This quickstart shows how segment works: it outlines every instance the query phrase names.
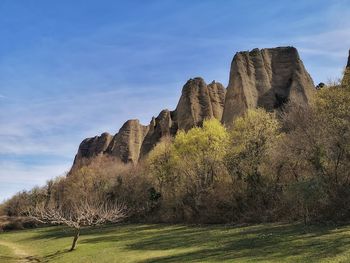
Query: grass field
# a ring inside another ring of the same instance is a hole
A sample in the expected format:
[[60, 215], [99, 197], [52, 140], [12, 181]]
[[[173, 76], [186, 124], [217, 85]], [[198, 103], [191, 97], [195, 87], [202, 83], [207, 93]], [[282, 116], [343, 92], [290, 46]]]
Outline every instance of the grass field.
[[17, 262], [72, 262], [76, 263], [103, 262], [222, 262], [350, 262], [350, 226], [334, 227], [306, 227], [296, 224], [266, 224], [243, 227], [237, 227], [218, 225], [212, 226], [156, 225], [134, 225], [107, 226], [99, 228], [83, 230], [77, 249], [72, 252], [68, 252], [72, 240], [71, 231], [63, 227], [50, 227], [21, 231], [4, 233], [0, 234], [0, 263]]

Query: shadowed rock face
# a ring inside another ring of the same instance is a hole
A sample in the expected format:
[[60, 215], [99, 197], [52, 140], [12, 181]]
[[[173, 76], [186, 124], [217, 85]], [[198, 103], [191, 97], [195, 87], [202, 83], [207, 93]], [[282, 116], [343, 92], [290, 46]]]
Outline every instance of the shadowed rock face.
[[[130, 120], [125, 123], [116, 135], [112, 136], [106, 133], [92, 138], [85, 139], [80, 145], [74, 164], [82, 158], [89, 158], [102, 154], [116, 157], [122, 161], [135, 163], [150, 152], [163, 136], [174, 136], [179, 129], [188, 130], [195, 126], [200, 126], [205, 119], [216, 118], [229, 126], [237, 116], [244, 114], [250, 108], [262, 107], [269, 111], [278, 109], [289, 100], [293, 100], [302, 104], [308, 103], [315, 89], [312, 79], [305, 69], [296, 49], [292, 47], [281, 47], [269, 49], [255, 49], [249, 52], [239, 52], [234, 56], [231, 66], [229, 83], [227, 91], [220, 83], [216, 82], [207, 85], [203, 79], [198, 77], [187, 81], [182, 90], [182, 94], [175, 111], [163, 110], [157, 117], [152, 119], [148, 126], [141, 125], [138, 120]], [[349, 55], [348, 67], [350, 67], [350, 57]]]
[[347, 65], [347, 66], [345, 67], [350, 68], [350, 51], [349, 49], [349, 53]]
[[205, 119], [216, 118], [221, 120], [224, 105], [225, 95], [226, 90], [220, 83], [212, 82], [211, 84], [207, 85], [202, 78], [198, 78], [191, 79], [183, 86], [182, 94], [176, 109], [176, 116], [179, 129], [188, 130], [195, 126], [200, 126]]
[[83, 158], [90, 158], [98, 155], [104, 152], [105, 151], [112, 140], [113, 136], [107, 133], [104, 133], [100, 135], [102, 136], [96, 136], [92, 138], [88, 138], [83, 140], [80, 145], [76, 156], [74, 162], [75, 163], [79, 160]]
[[142, 144], [140, 156], [141, 158], [151, 151], [155, 145], [159, 142], [162, 137], [167, 136], [173, 136], [176, 134], [177, 130], [177, 123], [173, 120], [174, 118], [174, 112], [168, 111], [170, 110], [164, 109], [166, 110], [161, 111], [157, 118], [152, 118], [151, 123], [150, 123], [148, 132]]
[[141, 125], [138, 120], [128, 120], [122, 127], [116, 135], [114, 136], [104, 154], [107, 154], [119, 158], [124, 162], [131, 162], [135, 163], [139, 160], [140, 151], [143, 141], [150, 127]]
[[296, 49], [292, 47], [278, 47], [280, 48], [262, 49], [263, 50], [255, 49], [249, 52], [240, 52], [235, 55], [231, 64], [230, 78], [225, 100], [224, 111], [222, 120], [226, 125], [230, 126], [235, 118], [245, 113], [247, 109], [261, 107], [269, 111], [280, 108], [287, 101], [292, 100], [304, 104], [308, 103], [315, 89], [314, 84], [310, 76], [307, 72], [300, 58]]

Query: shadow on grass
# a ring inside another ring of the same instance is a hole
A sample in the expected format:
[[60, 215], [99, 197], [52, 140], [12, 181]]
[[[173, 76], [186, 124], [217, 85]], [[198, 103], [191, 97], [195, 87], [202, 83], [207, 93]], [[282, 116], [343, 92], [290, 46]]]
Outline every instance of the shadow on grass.
[[[74, 230], [65, 226], [51, 226], [49, 227], [37, 228], [36, 231], [36, 235], [21, 239], [23, 241], [33, 240], [52, 239], [69, 238], [74, 236]], [[116, 226], [114, 225], [107, 225], [103, 226], [100, 226], [91, 228], [82, 228], [81, 233], [83, 235], [100, 235], [107, 234], [110, 232], [115, 232]], [[27, 231], [31, 231], [33, 230], [29, 230]]]
[[51, 261], [60, 257], [67, 253], [69, 253], [69, 250], [59, 250], [55, 252], [44, 256], [43, 258], [42, 256], [42, 261], [40, 262], [46, 263], [51, 262]]
[[[296, 261], [304, 259], [308, 262], [317, 262], [321, 259], [330, 258], [337, 256], [350, 248], [350, 239], [348, 228], [344, 227], [339, 228], [334, 227], [316, 226], [306, 228], [302, 225], [296, 224], [266, 224], [244, 227], [206, 226], [201, 227], [197, 226], [171, 225], [135, 225], [106, 226], [98, 228], [84, 229], [82, 233], [81, 245], [86, 244], [111, 243], [128, 251], [146, 251], [158, 250], [169, 251], [167, 256], [147, 259], [139, 262], [145, 263], [150, 262], [197, 262], [204, 261], [247, 260], [261, 260], [281, 262], [288, 258]], [[59, 238], [73, 236], [71, 231], [62, 232], [62, 228], [55, 227], [43, 230], [33, 239]], [[68, 251], [58, 251], [44, 257], [44, 262], [50, 262]]]
[[350, 237], [341, 231], [335, 235], [331, 235], [329, 228], [317, 228], [305, 229], [299, 225], [280, 225], [276, 226], [266, 225], [265, 226], [241, 231], [231, 231], [211, 230], [207, 232], [192, 233], [185, 231], [182, 236], [167, 234], [144, 239], [131, 245], [129, 249], [142, 250], [153, 250], [179, 248], [193, 248], [193, 251], [178, 253], [174, 255], [148, 259], [140, 262], [189, 262], [216, 261], [220, 262], [228, 260], [234, 260], [238, 262], [241, 260], [262, 260], [278, 262], [283, 262], [288, 258], [297, 260], [303, 259], [309, 262], [317, 262], [321, 259], [334, 257], [350, 248]]
[[0, 255], [0, 262], [4, 262], [6, 259], [6, 262], [10, 261], [11, 262], [19, 262], [34, 263], [38, 263], [42, 262], [41, 260], [36, 257], [32, 256], [21, 257], [15, 256], [6, 256]]

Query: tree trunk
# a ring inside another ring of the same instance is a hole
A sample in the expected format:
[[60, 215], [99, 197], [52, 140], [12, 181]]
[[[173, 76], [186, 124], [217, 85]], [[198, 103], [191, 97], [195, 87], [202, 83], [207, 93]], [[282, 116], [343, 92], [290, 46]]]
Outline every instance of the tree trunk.
[[73, 241], [70, 251], [73, 251], [75, 249], [77, 242], [78, 239], [80, 234], [80, 228], [78, 228], [74, 230], [76, 231], [75, 232]]

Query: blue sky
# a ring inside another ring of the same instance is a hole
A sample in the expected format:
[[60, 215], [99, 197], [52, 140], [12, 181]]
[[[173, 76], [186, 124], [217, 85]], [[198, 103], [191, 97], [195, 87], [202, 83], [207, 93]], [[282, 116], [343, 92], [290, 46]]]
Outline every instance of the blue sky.
[[35, 185], [42, 185], [47, 179], [64, 174], [70, 167], [81, 139], [105, 132], [116, 133], [124, 121], [131, 118], [139, 118], [145, 125], [164, 108], [175, 109], [183, 84], [191, 77], [201, 76], [208, 82], [215, 80], [227, 85], [231, 60], [235, 52], [257, 48], [291, 45], [297, 47], [306, 67], [316, 83], [340, 77], [350, 46], [350, 0], [338, 1], [327, 0], [289, 1], [238, 1], [172, 0], [154, 1], [62, 0], [58, 1], [38, 0], [0, 0], [0, 201], [23, 189], [29, 189]]

